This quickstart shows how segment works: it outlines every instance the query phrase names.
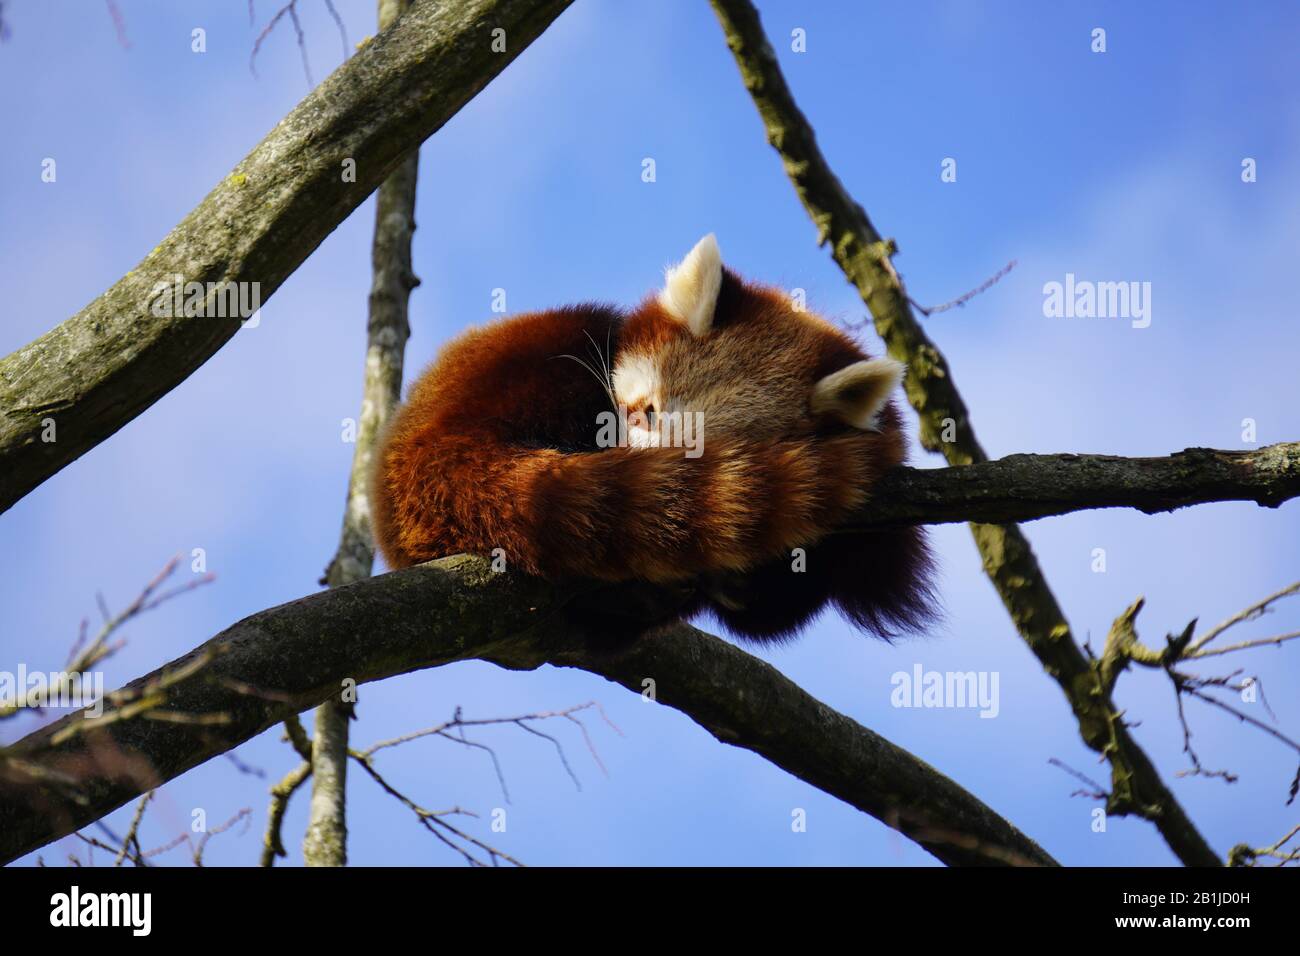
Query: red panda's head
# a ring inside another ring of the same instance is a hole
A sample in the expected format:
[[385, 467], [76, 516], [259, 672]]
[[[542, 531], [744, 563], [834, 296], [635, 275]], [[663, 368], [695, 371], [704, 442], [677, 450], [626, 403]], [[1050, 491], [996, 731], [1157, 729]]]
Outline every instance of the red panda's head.
[[711, 433], [756, 440], [806, 433], [830, 426], [877, 431], [898, 428], [897, 415], [887, 401], [903, 376], [904, 366], [888, 358], [868, 359], [850, 337], [820, 317], [799, 308], [789, 296], [779, 290], [745, 282], [724, 267], [713, 234], [704, 237], [681, 262], [667, 271], [663, 290], [627, 317], [614, 359], [612, 381], [615, 400], [629, 410], [632, 444], [658, 444], [653, 423], [673, 413], [702, 415], [702, 423]]

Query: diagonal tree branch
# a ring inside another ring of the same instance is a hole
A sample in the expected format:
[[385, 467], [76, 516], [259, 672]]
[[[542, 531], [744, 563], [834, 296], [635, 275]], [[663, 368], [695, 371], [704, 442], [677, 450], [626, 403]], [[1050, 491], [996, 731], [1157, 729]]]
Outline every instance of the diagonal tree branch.
[[[916, 320], [893, 263], [894, 242], [882, 239], [862, 208], [843, 187], [818, 147], [813, 129], [795, 102], [750, 0], [710, 0], [745, 84], [758, 110], [769, 140], [818, 232], [818, 244], [829, 244], [834, 259], [866, 304], [890, 355], [910, 366], [904, 387], [919, 417], [921, 443], [929, 450], [941, 452], [952, 466], [980, 463], [988, 457], [975, 435], [968, 412], [944, 357]], [[1023, 532], [1014, 524], [972, 524], [972, 532], [988, 575], [1023, 640], [1066, 695], [1086, 744], [1111, 762], [1113, 787], [1108, 807], [1110, 813], [1139, 815], [1154, 823], [1168, 844], [1186, 865], [1222, 866], [1222, 861], [1201, 835], [1122, 721], [1078, 644]]]
[[[893, 826], [949, 864], [1054, 863], [1040, 847], [970, 794], [926, 764], [853, 721], [818, 702], [769, 665], [720, 640], [685, 625], [672, 626], [617, 655], [592, 649], [565, 624], [564, 604], [584, 592], [492, 570], [484, 559], [456, 556], [316, 594], [250, 616], [166, 668], [170, 673], [198, 658], [209, 661], [199, 677], [171, 686], [167, 706], [176, 712], [225, 714], [225, 723], [156, 725], [142, 720], [119, 721], [101, 729], [59, 734], [67, 725], [93, 722], [76, 713], [32, 734], [0, 753], [0, 862], [5, 862], [89, 823], [144, 792], [333, 695], [344, 677], [363, 682], [465, 659], [481, 658], [512, 669], [533, 669], [545, 663], [582, 668], [605, 677], [688, 714], [721, 741], [752, 750], [799, 777]], [[49, 773], [78, 779], [78, 800], [28, 777], [22, 768], [34, 764]], [[143, 761], [150, 769], [144, 776], [132, 768]], [[135, 759], [105, 760], [106, 753]]]
[[[571, 0], [421, 0], [389, 30], [382, 32], [317, 87], [133, 270], [71, 319], [0, 361], [0, 512], [123, 426], [191, 374], [240, 329], [240, 316], [159, 317], [151, 308], [159, 282], [258, 283], [262, 303], [411, 151], [438, 129], [520, 53], [570, 4]], [[347, 161], [354, 161], [355, 182], [348, 174]]]

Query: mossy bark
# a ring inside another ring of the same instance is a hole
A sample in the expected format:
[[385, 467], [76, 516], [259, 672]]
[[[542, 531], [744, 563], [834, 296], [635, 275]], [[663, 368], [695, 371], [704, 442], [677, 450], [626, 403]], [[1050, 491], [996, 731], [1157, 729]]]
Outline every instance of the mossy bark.
[[[1192, 448], [1163, 457], [1133, 458], [1103, 455], [1067, 454], [1043, 455], [1023, 454], [946, 469], [895, 468], [873, 488], [871, 500], [842, 530], [869, 529], [895, 524], [930, 524], [977, 520], [983, 524], [1033, 520], [1088, 509], [1125, 507], [1151, 514], [1217, 501], [1252, 501], [1271, 508], [1300, 496], [1300, 443], [1282, 443], [1247, 451]], [[999, 565], [1006, 557], [1013, 540], [988, 533], [984, 541]]]
[[[572, 0], [458, 0], [454, 3], [421, 2], [363, 47], [292, 110], [141, 263], [77, 315], [0, 361], [0, 512], [133, 419], [191, 374], [242, 328], [240, 317], [159, 317], [151, 307], [156, 285], [179, 275], [187, 282], [258, 283], [263, 304], [310, 254], [406, 157], [471, 99], [566, 8]], [[496, 29], [505, 31], [504, 52], [492, 48]], [[355, 182], [345, 175], [346, 160], [355, 162]]]

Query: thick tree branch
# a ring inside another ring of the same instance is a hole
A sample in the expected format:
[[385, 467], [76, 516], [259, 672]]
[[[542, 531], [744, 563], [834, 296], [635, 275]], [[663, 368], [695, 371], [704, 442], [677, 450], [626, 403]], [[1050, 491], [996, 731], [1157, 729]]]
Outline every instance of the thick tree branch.
[[1071, 454], [1041, 455], [1019, 454], [992, 461], [941, 469], [898, 468], [886, 475], [875, 488], [871, 500], [846, 530], [875, 528], [895, 524], [933, 524], [963, 521], [996, 522], [1025, 521], [1090, 509], [1128, 506], [1151, 514], [1214, 501], [1252, 501], [1271, 508], [1300, 495], [1300, 443], [1281, 443], [1250, 451], [1228, 451], [1194, 448], [1163, 457], [1138, 458]]
[[[952, 466], [987, 461], [945, 357], [916, 320], [891, 258], [896, 250], [893, 240], [883, 240], [862, 208], [845, 189], [819, 149], [813, 129], [794, 100], [750, 0], [711, 0], [744, 83], [758, 110], [770, 144], [778, 152], [794, 189], [817, 228], [819, 244], [828, 244], [836, 263], [859, 292], [890, 355], [908, 365], [905, 393], [918, 415], [922, 445], [942, 453]], [[1091, 749], [1106, 756], [1112, 766], [1112, 814], [1135, 813], [1153, 822], [1171, 848], [1186, 865], [1222, 865], [1123, 723], [1113, 719], [1116, 711], [1080, 649], [1026, 537], [1016, 525], [978, 523], [971, 528], [986, 571], [1023, 640], [1063, 691], [1076, 717], [1082, 739]]]
[[[902, 831], [949, 864], [1023, 863], [1052, 864], [1052, 857], [977, 799], [915, 757], [811, 697], [769, 665], [688, 625], [673, 626], [616, 655], [592, 649], [566, 623], [563, 605], [585, 589], [553, 587], [540, 581], [492, 571], [483, 559], [458, 556], [322, 592], [251, 616], [162, 670], [172, 672], [200, 659], [208, 662], [198, 675], [170, 687], [167, 708], [173, 712], [225, 715], [222, 723], [156, 723], [143, 719], [119, 721], [96, 731], [60, 735], [68, 725], [94, 723], [78, 713], [64, 718], [0, 752], [0, 862], [6, 862], [99, 818], [142, 793], [335, 694], [343, 678], [364, 682], [476, 657], [513, 669], [533, 669], [545, 663], [589, 669], [642, 695], [651, 685], [656, 700], [686, 713], [722, 741], [755, 751], [793, 774]], [[65, 777], [76, 778], [78, 800], [47, 781]], [[41, 784], [22, 768], [33, 765], [44, 771]]]
[[[420, 0], [390, 29], [375, 37], [299, 104], [139, 265], [79, 313], [0, 362], [0, 512], [126, 424], [191, 374], [240, 329], [240, 317], [158, 317], [151, 310], [156, 285], [180, 275], [186, 283], [257, 283], [264, 303], [334, 228], [374, 190], [397, 165], [497, 75], [568, 6], [571, 0]], [[497, 29], [504, 30], [504, 52], [494, 50]], [[346, 174], [348, 160], [355, 161], [355, 182]]]

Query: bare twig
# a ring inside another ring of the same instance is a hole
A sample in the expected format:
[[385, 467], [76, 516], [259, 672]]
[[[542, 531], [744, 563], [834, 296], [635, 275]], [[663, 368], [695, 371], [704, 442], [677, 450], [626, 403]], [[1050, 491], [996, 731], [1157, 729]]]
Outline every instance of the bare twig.
[[977, 296], [985, 292], [998, 282], [1017, 265], [1017, 261], [1013, 259], [979, 286], [950, 301], [934, 306], [927, 307], [922, 305], [909, 295], [908, 300], [915, 309], [926, 317], [944, 312], [956, 307], [962, 307], [968, 302]]
[[113, 24], [118, 43], [124, 49], [130, 49], [131, 45], [127, 36], [125, 20], [116, 0], [105, 0], [108, 11]]
[[[447, 822], [444, 818], [451, 815], [475, 815], [459, 808], [439, 811], [431, 811], [421, 806], [395, 788], [378, 773], [370, 756], [354, 750], [351, 755], [381, 788], [411, 810], [421, 824], [441, 842], [461, 855], [472, 866], [496, 865], [499, 859], [518, 866], [524, 865], [514, 857], [467, 834]], [[484, 862], [474, 855], [475, 848], [488, 854], [488, 862]]]
[[1054, 757], [1049, 759], [1048, 763], [1061, 769], [1068, 774], [1086, 785], [1087, 789], [1075, 790], [1070, 796], [1083, 796], [1094, 799], [1105, 800], [1109, 799], [1109, 794], [1105, 788], [1096, 781]]
[[[61, 677], [60, 683], [47, 689], [47, 700], [55, 697], [68, 688], [74, 674], [84, 673], [125, 646], [124, 640], [110, 643], [109, 639], [128, 622], [166, 602], [214, 580], [215, 574], [206, 573], [182, 585], [159, 593], [159, 588], [175, 571], [181, 559], [177, 554], [144, 587], [134, 600], [118, 614], [111, 614], [101, 596], [96, 595], [104, 622], [93, 641], [86, 643], [87, 622], [83, 620], [77, 640], [73, 646]], [[25, 709], [15, 704], [0, 704], [0, 719], [11, 717]], [[39, 705], [33, 706], [29, 700], [28, 707], [37, 710]]]
[[[278, 9], [266, 26], [256, 38], [249, 60], [250, 72], [256, 75], [255, 63], [257, 55], [263, 43], [274, 30], [276, 25], [287, 15], [292, 23], [300, 53], [306, 78], [309, 86], [314, 86], [305, 41], [305, 33], [302, 27], [297, 7], [298, 0], [290, 0]], [[348, 58], [350, 52], [346, 29], [342, 20], [332, 0], [324, 0], [324, 6], [334, 21], [339, 33], [342, 44], [344, 61]], [[250, 27], [255, 20], [253, 0], [248, 0]]]
[[[1300, 581], [1297, 581], [1236, 614], [1212, 628], [1192, 643], [1188, 649], [1188, 656], [1208, 656], [1208, 654], [1197, 654], [1208, 644], [1233, 626], [1257, 619], [1267, 613], [1273, 604], [1287, 597], [1300, 593]], [[1278, 643], [1296, 636], [1292, 634], [1272, 641]]]
[[[250, 72], [256, 77], [256, 59], [263, 43], [274, 30], [277, 25], [287, 14], [293, 25], [305, 73], [309, 87], [314, 85], [305, 44], [305, 38], [296, 9], [297, 0], [292, 0], [279, 8], [256, 38], [250, 55], [249, 64]], [[250, 19], [252, 12], [252, 4], [250, 0]]]
[[[596, 750], [585, 725], [575, 714], [594, 707], [608, 725], [621, 734], [617, 727], [611, 722], [596, 701], [589, 702], [557, 711], [547, 711], [501, 718], [464, 719], [460, 708], [456, 708], [453, 718], [440, 724], [375, 743], [365, 750], [353, 753], [357, 759], [368, 761], [379, 751], [430, 736], [441, 737], [462, 745], [487, 752], [491, 760], [506, 803], [511, 802], [503, 770], [494, 749], [484, 744], [467, 739], [464, 735], [465, 728], [509, 724], [549, 741], [555, 748], [562, 766], [577, 788], [581, 791], [581, 784], [570, 764], [561, 743], [554, 737], [528, 725], [533, 722], [557, 718], [569, 720], [577, 725], [595, 761], [602, 771], [608, 773]], [[459, 729], [460, 735], [452, 734]]]
[[334, 21], [339, 32], [340, 38], [342, 45], [342, 59], [346, 60], [350, 54], [348, 38], [345, 26], [334, 4], [333, 0], [324, 0], [326, 8]]
[[311, 762], [305, 760], [287, 774], [284, 778], [271, 788], [271, 802], [268, 814], [268, 823], [261, 856], [260, 865], [264, 867], [272, 867], [277, 857], [287, 857], [287, 852], [282, 839], [282, 823], [291, 797], [310, 776], [312, 768]]
[[1255, 639], [1221, 647], [1201, 650], [1185, 654], [1183, 659], [1197, 659], [1223, 655], [1267, 646], [1280, 646], [1284, 643], [1295, 639], [1300, 638], [1300, 630], [1267, 638]]
[[1298, 824], [1283, 837], [1272, 845], [1266, 847], [1253, 849], [1245, 844], [1236, 845], [1229, 854], [1229, 866], [1255, 866], [1258, 858], [1265, 857], [1277, 860], [1276, 866], [1281, 867], [1293, 862], [1300, 863], [1300, 849], [1284, 850], [1285, 845], [1300, 833], [1300, 824]]
[[147, 806], [157, 791], [151, 790], [141, 798], [133, 815], [126, 835], [121, 842], [121, 846], [114, 860], [114, 866], [120, 866], [130, 852], [133, 856], [133, 861], [139, 866], [147, 865], [143, 858], [138, 839], [138, 832]]
[[[1300, 743], [1237, 707], [1208, 693], [1210, 689], [1226, 689], [1241, 694], [1251, 687], [1255, 690], [1271, 717], [1276, 720], [1263, 694], [1262, 685], [1257, 676], [1235, 681], [1243, 672], [1239, 669], [1227, 675], [1209, 676], [1190, 674], [1177, 668], [1180, 663], [1270, 644], [1280, 644], [1288, 636], [1245, 642], [1211, 651], [1204, 650], [1205, 644], [1236, 624], [1258, 618], [1277, 601], [1300, 590], [1300, 584], [1293, 584], [1236, 614], [1193, 643], [1192, 636], [1197, 623], [1194, 618], [1176, 635], [1167, 636], [1164, 649], [1157, 650], [1144, 645], [1137, 636], [1135, 621], [1145, 602], [1140, 597], [1118, 617], [1110, 629], [1102, 656], [1093, 663], [1103, 689], [1109, 695], [1119, 675], [1131, 664], [1162, 670], [1170, 680], [1175, 697], [1179, 722], [1183, 733], [1183, 749], [1192, 764], [1190, 769], [1178, 772], [1177, 776], [1197, 776], [1220, 779], [1232, 784], [1239, 778], [1229, 770], [1207, 770], [1192, 744], [1192, 734], [1183, 702], [1184, 696], [1195, 698], [1232, 715], [1241, 722], [1267, 733], [1300, 756]], [[1290, 795], [1294, 800], [1296, 784], [1293, 780]]]
[[245, 833], [249, 821], [251, 821], [251, 808], [242, 808], [231, 818], [225, 822], [204, 832], [202, 836], [193, 848], [192, 855], [193, 864], [197, 867], [203, 867], [203, 854], [209, 841], [213, 837], [229, 830], [237, 823], [241, 821], [245, 821]]

